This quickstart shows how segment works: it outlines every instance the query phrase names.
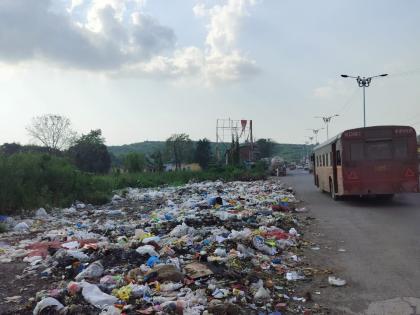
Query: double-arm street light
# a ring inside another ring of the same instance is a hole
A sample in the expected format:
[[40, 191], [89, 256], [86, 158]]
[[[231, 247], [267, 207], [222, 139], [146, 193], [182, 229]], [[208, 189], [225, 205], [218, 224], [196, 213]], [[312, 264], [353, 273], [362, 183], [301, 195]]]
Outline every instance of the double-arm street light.
[[311, 130], [315, 136], [315, 142], [317, 145], [318, 141], [318, 137], [317, 139], [318, 133], [319, 131], [324, 129], [325, 128], [321, 128], [317, 129], [308, 129], [306, 130]]
[[339, 115], [337, 114], [333, 114], [335, 115], [327, 116], [316, 116], [313, 118], [319, 118], [323, 119], [323, 120], [326, 125], [327, 141], [329, 138], [329, 124], [331, 120], [334, 117], [338, 117]]
[[376, 76], [366, 77], [354, 76], [346, 75], [342, 74], [341, 77], [346, 78], [355, 78], [359, 86], [363, 88], [363, 109], [364, 123], [364, 127], [366, 127], [366, 116], [365, 97], [365, 88], [370, 86], [371, 81], [373, 78], [380, 77], [384, 77], [388, 75], [389, 74], [374, 75]]

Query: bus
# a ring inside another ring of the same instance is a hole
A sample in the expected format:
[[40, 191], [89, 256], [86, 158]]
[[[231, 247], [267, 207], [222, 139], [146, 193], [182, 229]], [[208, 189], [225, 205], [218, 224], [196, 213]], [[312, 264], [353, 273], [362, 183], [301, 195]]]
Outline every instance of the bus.
[[329, 192], [332, 198], [336, 199], [341, 196], [365, 196], [369, 195], [391, 197], [396, 193], [405, 192], [419, 192], [419, 175], [417, 151], [416, 131], [412, 127], [406, 126], [374, 126], [347, 130], [326, 142], [315, 147], [312, 157], [314, 168], [314, 183], [322, 191]]

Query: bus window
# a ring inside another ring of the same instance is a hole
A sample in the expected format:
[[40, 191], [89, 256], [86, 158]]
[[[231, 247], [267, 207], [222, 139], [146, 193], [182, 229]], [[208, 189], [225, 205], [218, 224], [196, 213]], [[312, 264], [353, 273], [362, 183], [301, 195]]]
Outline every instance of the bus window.
[[333, 166], [333, 154], [331, 151], [329, 155], [330, 166]]
[[337, 151], [336, 152], [336, 164], [337, 166], [341, 166], [341, 154], [339, 150]]
[[351, 143], [350, 146], [350, 160], [355, 161], [359, 161], [364, 159], [363, 144], [362, 142], [357, 142], [355, 143]]
[[323, 153], [322, 158], [322, 166], [325, 166], [325, 156]]
[[392, 159], [392, 142], [390, 141], [377, 141], [373, 142], [366, 142], [366, 158], [369, 160], [377, 160]]
[[394, 140], [394, 154], [395, 158], [399, 159], [403, 159], [408, 157], [408, 148], [407, 139], [405, 138], [398, 138]]

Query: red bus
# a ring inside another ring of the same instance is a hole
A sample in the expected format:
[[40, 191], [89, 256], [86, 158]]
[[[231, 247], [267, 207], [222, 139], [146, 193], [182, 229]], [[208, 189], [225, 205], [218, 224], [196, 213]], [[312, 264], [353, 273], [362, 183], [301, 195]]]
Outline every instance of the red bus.
[[319, 189], [330, 193], [333, 200], [340, 196], [348, 196], [353, 195], [364, 196], [368, 195], [392, 197], [395, 193], [406, 192], [419, 192], [419, 171], [418, 166], [416, 132], [411, 126], [376, 126], [347, 130], [326, 142], [315, 147], [312, 157], [314, 164], [314, 178], [315, 184]]

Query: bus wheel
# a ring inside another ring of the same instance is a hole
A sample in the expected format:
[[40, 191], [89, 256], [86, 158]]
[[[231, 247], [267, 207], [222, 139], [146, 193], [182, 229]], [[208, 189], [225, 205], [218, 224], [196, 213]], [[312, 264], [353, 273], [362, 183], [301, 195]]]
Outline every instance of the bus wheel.
[[338, 198], [335, 192], [332, 181], [330, 178], [329, 183], [330, 193], [331, 197], [333, 200], [337, 200]]

